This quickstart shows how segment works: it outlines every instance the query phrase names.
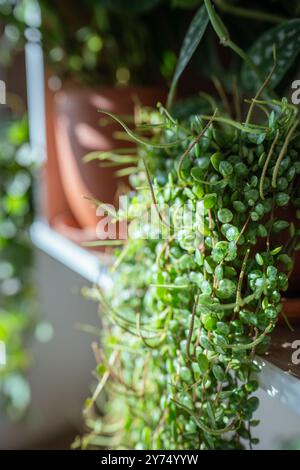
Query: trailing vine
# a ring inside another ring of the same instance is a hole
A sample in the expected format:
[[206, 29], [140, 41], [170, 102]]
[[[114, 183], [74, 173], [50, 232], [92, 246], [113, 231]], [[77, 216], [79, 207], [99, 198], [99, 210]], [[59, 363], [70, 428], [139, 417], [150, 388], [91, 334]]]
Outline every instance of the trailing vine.
[[[300, 22], [294, 19], [266, 32], [246, 54], [230, 39], [230, 35], [211, 2], [206, 0], [192, 22], [180, 54], [184, 59], [176, 68], [168, 102], [171, 107], [178, 79], [195, 49], [197, 31], [203, 36], [208, 18], [222, 43], [243, 58], [241, 77], [250, 76], [257, 87], [244, 122], [239, 101], [239, 89], [234, 92], [236, 119], [231, 115], [228, 101], [218, 105], [212, 97], [205, 95], [194, 111], [177, 117], [174, 107], [143, 115], [135, 133], [115, 116], [110, 114], [138, 144], [137, 149], [97, 156], [102, 160], [109, 158], [114, 162], [134, 161], [137, 165], [129, 170], [131, 187], [127, 215], [121, 206], [114, 221], [129, 220], [129, 237], [120, 251], [112, 272], [112, 288], [104, 292], [97, 285], [91, 293], [100, 303], [104, 326], [99, 348], [95, 342], [93, 349], [98, 365], [94, 373], [99, 382], [92, 397], [86, 401], [85, 415], [88, 434], [75, 442], [74, 446], [147, 449], [238, 449], [258, 444], [252, 430], [259, 422], [252, 417], [260, 403], [254, 392], [258, 389], [257, 375], [261, 371], [256, 356], [267, 351], [271, 334], [282, 311], [282, 297], [288, 288], [296, 251], [300, 249], [299, 123], [298, 110], [284, 99], [272, 99], [274, 90], [298, 51], [298, 42], [281, 61], [282, 48], [288, 32], [295, 38]], [[215, 80], [220, 96], [224, 98], [221, 82]], [[155, 208], [156, 217], [148, 218], [150, 206]], [[203, 99], [207, 108], [202, 113]], [[225, 2], [214, 2], [224, 7]]]
[[[259, 401], [253, 394], [258, 386], [256, 375], [260, 369], [254, 356], [267, 350], [271, 333], [282, 310], [281, 294], [288, 289], [288, 277], [293, 265], [293, 250], [298, 242], [300, 227], [296, 220], [296, 211], [300, 204], [299, 178], [300, 166], [298, 157], [300, 148], [299, 129], [296, 110], [284, 101], [265, 103], [270, 118], [259, 125], [233, 123], [222, 113], [215, 114], [209, 121], [195, 115], [184, 122], [178, 123], [164, 117], [164, 127], [154, 139], [152, 147], [141, 143], [138, 152], [140, 162], [136, 174], [131, 176], [131, 183], [136, 188], [130, 197], [129, 214], [137, 214], [130, 226], [130, 237], [121, 253], [122, 261], [114, 275], [112, 292], [105, 293], [95, 287], [94, 293], [107, 319], [96, 375], [102, 384], [105, 376], [105, 389], [109, 399], [105, 406], [105, 417], [99, 420], [92, 411], [101, 398], [97, 394], [87, 402], [87, 423], [94, 431], [82, 440], [84, 446], [111, 445], [108, 437], [112, 437], [114, 447], [153, 449], [206, 449], [241, 448], [245, 439], [254, 445], [258, 441], [252, 434], [252, 428], [258, 424], [252, 417]], [[153, 192], [159, 212], [168, 204], [173, 231], [158, 217], [156, 228], [160, 227], [161, 236], [157, 239], [149, 237], [153, 229], [142, 216], [153, 201]], [[178, 208], [187, 204], [196, 215], [198, 202], [203, 203], [203, 225], [196, 218], [190, 226], [178, 224]], [[176, 142], [171, 148], [155, 148], [155, 141], [167, 143]], [[150, 183], [142, 166], [145, 159], [152, 175]], [[283, 242], [287, 237], [293, 241], [287, 249]]]

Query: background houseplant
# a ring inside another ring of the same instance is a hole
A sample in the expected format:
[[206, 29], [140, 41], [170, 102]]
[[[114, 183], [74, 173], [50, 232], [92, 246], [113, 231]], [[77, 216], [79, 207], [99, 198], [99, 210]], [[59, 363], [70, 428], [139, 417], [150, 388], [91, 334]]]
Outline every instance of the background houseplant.
[[[116, 262], [117, 271], [112, 291], [107, 295], [97, 288], [93, 292], [108, 317], [101, 350], [95, 343], [94, 350], [98, 365], [95, 372], [99, 382], [92, 397], [86, 404], [86, 423], [92, 432], [80, 442], [85, 447], [168, 449], [224, 449], [242, 448], [244, 438], [252, 445], [257, 443], [251, 429], [259, 423], [252, 419], [259, 402], [253, 394], [258, 386], [255, 375], [259, 370], [254, 354], [267, 350], [271, 332], [282, 309], [282, 292], [288, 290], [288, 278], [293, 268], [293, 252], [299, 248], [299, 224], [297, 220], [299, 203], [299, 129], [298, 110], [286, 101], [270, 98], [299, 51], [298, 37], [299, 19], [285, 23], [263, 35], [246, 55], [232, 40], [209, 0], [197, 17], [197, 28], [190, 29], [179, 67], [180, 73], [205, 30], [208, 16], [221, 41], [243, 57], [246, 62], [242, 67], [241, 80], [257, 88], [255, 98], [251, 100], [245, 116], [240, 115], [239, 101], [235, 101], [235, 112], [240, 118], [235, 120], [210, 98], [211, 112], [207, 115], [200, 111], [180, 121], [161, 108], [160, 125], [155, 127], [152, 139], [145, 142], [143, 135], [129, 134], [141, 144], [136, 160], [137, 172], [130, 180], [135, 189], [130, 196], [129, 214], [134, 220], [130, 237]], [[192, 224], [178, 225], [178, 211], [183, 202], [194, 211], [198, 201], [204, 206], [204, 224], [199, 220]], [[157, 208], [157, 225], [150, 227], [145, 219], [141, 225], [135, 218], [143, 215], [151, 203]], [[166, 221], [162, 206], [168, 202], [172, 218]], [[104, 418], [97, 418], [97, 406], [106, 408]], [[289, 207], [293, 210], [284, 217], [279, 212]], [[287, 37], [290, 45], [290, 54], [284, 54]], [[162, 237], [151, 237], [150, 228], [157, 235], [159, 226]], [[257, 106], [263, 112], [254, 118], [254, 110]], [[276, 237], [284, 233], [285, 244]], [[117, 220], [124, 216], [120, 211]]]
[[[68, 0], [64, 2], [44, 0], [2, 0], [0, 7], [0, 17], [6, 26], [2, 36], [2, 62], [11, 60], [13, 52], [24, 47], [25, 32], [28, 27], [36, 27], [42, 18], [41, 32], [44, 39], [43, 45], [48, 65], [62, 78], [70, 78], [78, 83], [94, 85], [100, 82], [107, 84], [118, 82], [118, 75], [122, 84], [130, 79], [133, 83], [137, 81], [152, 84], [161, 80], [160, 75], [170, 80], [176, 61], [175, 55], [180, 47], [182, 37], [191, 15], [203, 0], [154, 0], [148, 1], [90, 0], [86, 2], [78, 1], [75, 6]], [[299, 6], [297, 0], [287, 3], [281, 0], [270, 0], [263, 2], [216, 0], [216, 4], [228, 22], [234, 26], [234, 38], [238, 38], [242, 46], [247, 47], [261, 33], [268, 27], [282, 22], [299, 14]], [[116, 74], [119, 67], [128, 68], [129, 74], [124, 74]], [[203, 68], [201, 62], [197, 72], [207, 75], [207, 67]], [[161, 31], [160, 35], [153, 34], [153, 23]], [[183, 15], [182, 9], [187, 10], [187, 15]], [[41, 13], [37, 12], [37, 4]], [[201, 53], [197, 57], [201, 60]]]
[[[175, 51], [180, 39], [176, 39], [178, 32], [183, 30], [185, 23], [182, 18], [182, 12], [177, 9], [170, 9], [170, 1], [120, 2], [95, 0], [72, 2], [68, 0], [64, 2], [44, 0], [20, 1], [3, 1], [0, 7], [0, 17], [5, 21], [6, 26], [2, 40], [8, 49], [23, 49], [27, 28], [40, 26], [43, 39], [43, 46], [47, 63], [55, 73], [63, 79], [68, 79], [84, 85], [91, 85], [133, 82], [156, 83], [161, 81], [161, 74], [169, 79], [172, 71], [166, 61], [166, 56], [172, 61], [171, 51]], [[154, 22], [161, 31], [161, 35], [154, 35], [150, 28]], [[168, 15], [169, 23], [164, 22], [164, 15]]]
[[[45, 196], [45, 211], [47, 218], [51, 221], [74, 219], [74, 224], [83, 228], [92, 226], [94, 229], [96, 219], [94, 206], [82, 196], [93, 196], [100, 199], [107, 198], [112, 202], [116, 187], [114, 172], [108, 168], [104, 170], [95, 178], [95, 163], [88, 167], [83, 165], [81, 158], [89, 149], [72, 130], [78, 127], [84, 127], [93, 134], [98, 133], [99, 149], [110, 150], [110, 145], [115, 146], [119, 143], [111, 138], [111, 129], [103, 130], [92, 128], [91, 122], [96, 123], [97, 117], [93, 98], [104, 101], [111, 111], [128, 114], [133, 113], [133, 94], [140, 100], [146, 97], [146, 103], [153, 104], [162, 96], [161, 91], [153, 90], [144, 91], [140, 89], [125, 89], [124, 85], [138, 82], [151, 85], [161, 83], [160, 62], [162, 66], [162, 76], [170, 75], [170, 59], [172, 68], [172, 52], [167, 48], [176, 46], [176, 35], [182, 22], [180, 13], [173, 13], [169, 28], [160, 28], [164, 33], [158, 37], [151, 34], [150, 25], [154, 22], [158, 25], [162, 20], [161, 12], [156, 11], [149, 13], [149, 8], [142, 2], [137, 2], [134, 8], [122, 7], [111, 8], [111, 2], [106, 3], [97, 1], [77, 2], [76, 7], [70, 2], [41, 2], [4, 2], [1, 8], [5, 21], [12, 20], [5, 28], [4, 42], [15, 42], [21, 47], [25, 40], [37, 39], [39, 35], [37, 28], [41, 22], [42, 43], [49, 71], [46, 84], [47, 128], [48, 161], [44, 183], [47, 188]], [[52, 75], [56, 73], [65, 84], [62, 96], [56, 96], [51, 91], [60, 81]], [[74, 93], [81, 94], [85, 107], [85, 112], [79, 115]], [[123, 86], [117, 91], [102, 88], [104, 84], [111, 86], [116, 84]], [[75, 192], [71, 182], [80, 183]], [[98, 86], [98, 90], [89, 90], [90, 85]], [[65, 162], [68, 162], [68, 172], [65, 171]]]

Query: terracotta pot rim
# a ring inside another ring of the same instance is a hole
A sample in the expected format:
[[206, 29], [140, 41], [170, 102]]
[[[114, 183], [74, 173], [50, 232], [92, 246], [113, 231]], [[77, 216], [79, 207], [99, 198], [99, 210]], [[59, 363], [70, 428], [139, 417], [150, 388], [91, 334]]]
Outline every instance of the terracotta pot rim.
[[95, 228], [89, 227], [85, 227], [83, 228], [78, 225], [75, 219], [72, 214], [68, 211], [64, 211], [56, 215], [51, 219], [50, 224], [53, 229], [68, 239], [79, 243], [87, 241], [94, 241], [96, 238]]
[[121, 94], [125, 92], [127, 93], [131, 91], [134, 92], [162, 92], [162, 93], [166, 92], [166, 88], [158, 86], [134, 85], [130, 85], [110, 86], [106, 85], [102, 86], [97, 85], [96, 87], [88, 86], [83, 87], [75, 84], [63, 84], [61, 89], [55, 92], [55, 95], [65, 94], [79, 94], [84, 96], [92, 93], [103, 94], [108, 92], [119, 93]]

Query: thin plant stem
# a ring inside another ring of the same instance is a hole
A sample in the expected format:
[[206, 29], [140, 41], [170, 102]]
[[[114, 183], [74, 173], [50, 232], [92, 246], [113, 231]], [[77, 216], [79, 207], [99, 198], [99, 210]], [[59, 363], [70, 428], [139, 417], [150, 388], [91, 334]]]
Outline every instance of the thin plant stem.
[[172, 229], [172, 228], [169, 223], [165, 221], [158, 207], [154, 190], [151, 180], [151, 179], [148, 167], [146, 162], [144, 158], [143, 161], [143, 162], [145, 170], [146, 176], [149, 186], [153, 203], [157, 212], [159, 218], [162, 223], [169, 228]]
[[248, 124], [250, 121], [252, 115], [256, 100], [259, 98], [263, 91], [268, 85], [270, 81], [275, 70], [277, 64], [276, 55], [276, 49], [274, 44], [273, 49], [273, 59], [274, 57], [273, 65], [268, 75], [257, 92], [254, 98], [251, 102], [247, 115], [245, 123]]
[[234, 76], [232, 81], [233, 97], [234, 102], [235, 116], [236, 120], [240, 122], [241, 120], [241, 109], [240, 98], [239, 89], [237, 84], [237, 80], [236, 76]]
[[199, 298], [199, 292], [198, 292], [193, 306], [191, 320], [188, 336], [186, 347], [186, 351], [187, 357], [189, 362], [191, 362], [190, 349], [191, 342], [193, 333], [194, 327], [195, 316]]
[[255, 20], [264, 21], [275, 24], [279, 24], [289, 19], [283, 16], [265, 12], [260, 10], [252, 9], [248, 9], [232, 5], [223, 0], [213, 0], [219, 7], [223, 11], [239, 17], [251, 19]]
[[260, 196], [263, 201], [264, 199], [264, 190], [263, 185], [264, 187], [264, 182], [268, 166], [272, 157], [277, 141], [279, 137], [279, 129], [277, 129], [276, 134], [271, 146], [266, 160], [264, 165], [260, 181], [259, 190]]
[[272, 187], [275, 188], [277, 187], [277, 177], [280, 165], [285, 155], [290, 141], [293, 134], [299, 123], [299, 120], [296, 120], [292, 126], [290, 128], [289, 132], [288, 132], [285, 140], [277, 160], [274, 170], [272, 180]]
[[260, 70], [250, 57], [236, 44], [231, 40], [229, 33], [227, 29], [222, 20], [216, 12], [210, 0], [204, 0], [211, 23], [216, 33], [219, 38], [222, 45], [230, 48], [252, 69], [260, 81], [263, 82], [265, 78], [263, 78]]
[[242, 267], [240, 273], [238, 284], [236, 297], [236, 301], [237, 305], [235, 309], [234, 308], [234, 313], [238, 313], [238, 312], [240, 308], [239, 304], [241, 299], [241, 293], [243, 282], [245, 272], [248, 259], [250, 253], [250, 249], [249, 247], [246, 251], [242, 265]]
[[214, 75], [212, 78], [214, 85], [216, 89], [217, 90], [223, 104], [224, 108], [230, 117], [231, 115], [231, 110], [228, 98], [225, 91], [223, 86], [220, 80]]
[[218, 110], [216, 108], [212, 116], [209, 117], [209, 121], [202, 130], [199, 134], [190, 144], [179, 160], [178, 169], [178, 176], [181, 181], [182, 181], [181, 173], [181, 169], [183, 162], [197, 143], [198, 143], [205, 133], [215, 119]]

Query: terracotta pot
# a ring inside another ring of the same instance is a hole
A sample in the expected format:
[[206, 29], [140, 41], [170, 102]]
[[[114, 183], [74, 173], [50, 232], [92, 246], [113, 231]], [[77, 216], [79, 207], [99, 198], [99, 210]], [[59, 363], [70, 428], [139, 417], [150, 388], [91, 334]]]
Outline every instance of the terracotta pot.
[[96, 238], [95, 230], [92, 228], [81, 228], [73, 216], [71, 212], [65, 212], [54, 217], [51, 222], [52, 227], [59, 233], [70, 240], [77, 244], [81, 244], [87, 242], [94, 241]]
[[135, 99], [147, 106], [155, 106], [157, 102], [164, 100], [164, 91], [155, 89], [138, 87], [124, 87], [120, 88], [103, 88], [98, 90], [88, 89], [70, 89], [58, 92], [55, 96], [54, 103], [54, 113], [55, 139], [59, 172], [65, 197], [69, 207], [74, 217], [78, 222], [80, 227], [95, 227], [100, 218], [96, 214], [96, 207], [88, 199], [93, 198], [114, 205], [118, 186], [118, 179], [115, 175], [116, 168], [108, 168], [100, 167], [99, 162], [83, 163], [83, 157], [88, 153], [96, 150], [108, 151], [118, 148], [133, 145], [127, 141], [122, 141], [114, 139], [114, 132], [122, 130], [120, 126], [112, 121], [104, 127], [99, 125], [101, 116], [99, 109], [107, 110], [120, 116], [133, 115]]
[[[293, 321], [297, 320], [300, 321], [300, 251], [294, 253], [294, 268], [289, 278], [289, 287], [287, 292], [283, 293], [284, 296], [283, 301], [283, 310], [286, 316]], [[297, 221], [295, 214], [296, 210], [291, 205], [284, 208], [277, 208], [274, 213], [274, 217], [277, 219], [283, 219], [294, 223], [297, 228], [299, 221]], [[280, 246], [285, 246], [289, 240], [290, 236], [287, 229], [277, 235], [272, 234], [270, 241], [273, 248]], [[265, 240], [258, 242], [257, 249], [263, 251], [265, 250]], [[284, 323], [284, 319], [280, 314], [279, 319], [279, 323]]]
[[[298, 251], [293, 253], [294, 261], [294, 267], [293, 271], [290, 276], [289, 281], [289, 287], [287, 297], [294, 297], [292, 298], [300, 297], [300, 252]], [[296, 218], [296, 209], [290, 205], [288, 207], [277, 209], [274, 214], [276, 218], [281, 219], [287, 220], [294, 223], [296, 228], [300, 222]], [[273, 246], [285, 246], [290, 238], [289, 234], [288, 229], [281, 233], [277, 236], [272, 237], [273, 241]]]
[[[70, 211], [67, 211], [54, 217], [51, 222], [51, 225], [55, 230], [66, 238], [72, 241], [77, 244], [81, 245], [87, 242], [93, 242], [97, 240], [97, 235], [95, 227], [88, 227], [84, 228], [80, 227], [78, 223]], [[123, 240], [127, 239], [127, 225], [124, 223], [120, 223], [115, 225], [116, 229], [116, 239], [120, 239]], [[93, 247], [87, 249], [95, 251], [105, 251], [112, 252], [111, 247], [103, 245], [105, 246]]]
[[[294, 259], [294, 268], [289, 278], [289, 287], [287, 292], [283, 293], [284, 296], [283, 301], [283, 311], [288, 318], [293, 321], [300, 321], [300, 252], [298, 251], [293, 253]], [[295, 214], [296, 210], [291, 205], [284, 208], [277, 208], [274, 213], [274, 217], [277, 219], [283, 219], [294, 223], [297, 228], [299, 222], [296, 218]], [[277, 235], [272, 234], [270, 241], [273, 248], [280, 246], [285, 246], [291, 239], [287, 228], [286, 230]], [[265, 250], [265, 240], [258, 242], [257, 249], [262, 251]], [[280, 314], [279, 319], [279, 323], [284, 323], [284, 319]]]
[[[288, 318], [292, 325], [300, 322], [300, 297], [296, 298], [284, 298], [282, 304], [283, 302], [283, 311], [284, 313]], [[279, 316], [279, 317], [279, 323], [284, 325], [285, 321], [282, 315]]]
[[43, 215], [47, 220], [51, 224], [53, 218], [60, 214], [70, 210], [63, 187], [58, 164], [56, 138], [55, 134], [54, 103], [54, 99], [55, 93], [49, 88], [48, 80], [51, 76], [51, 72], [46, 72], [45, 92], [46, 124], [47, 154], [47, 158], [41, 173], [41, 206]]
[[[300, 322], [300, 252], [298, 251], [293, 253], [294, 261], [294, 268], [290, 276], [289, 281], [289, 287], [284, 299], [283, 300], [283, 311], [290, 321], [292, 325], [296, 323]], [[295, 209], [291, 208], [287, 208], [285, 212], [281, 214], [283, 218], [290, 221], [295, 223], [295, 227], [298, 225], [296, 221], [295, 214]], [[281, 236], [279, 240], [280, 244], [284, 245], [290, 237], [286, 232], [285, 237]], [[284, 317], [280, 316], [278, 321], [281, 323], [285, 323]]]

